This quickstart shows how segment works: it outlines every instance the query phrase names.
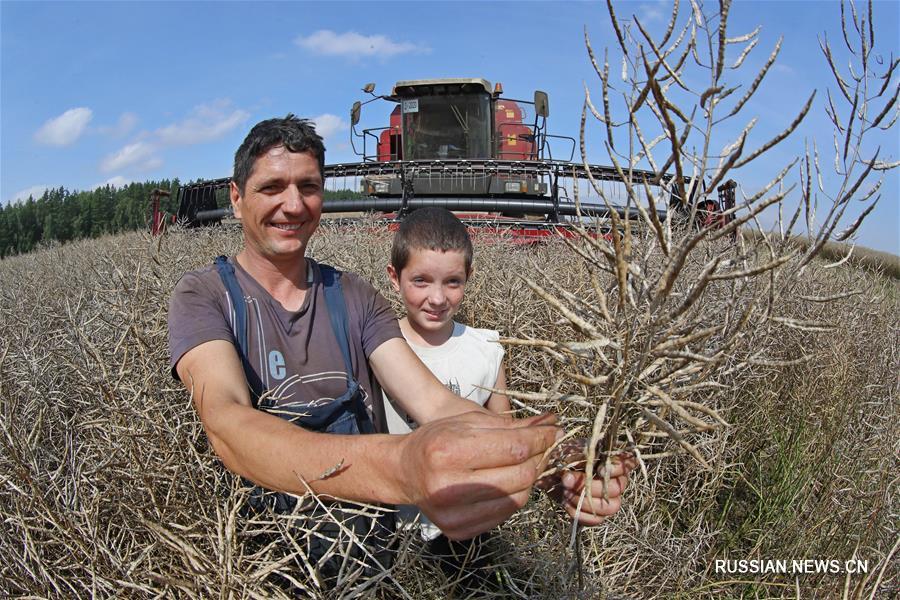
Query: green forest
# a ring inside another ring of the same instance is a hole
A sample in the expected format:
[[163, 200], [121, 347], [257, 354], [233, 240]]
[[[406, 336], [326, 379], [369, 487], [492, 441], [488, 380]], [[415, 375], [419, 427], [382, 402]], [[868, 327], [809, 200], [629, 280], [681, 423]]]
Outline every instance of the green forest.
[[[110, 185], [90, 191], [70, 191], [62, 187], [47, 190], [39, 197], [0, 206], [0, 258], [30, 252], [41, 244], [93, 237], [130, 230], [149, 229], [151, 217], [150, 191], [158, 188], [170, 192], [170, 196], [160, 198], [160, 207], [168, 216], [177, 213], [179, 180], [175, 179], [133, 183], [118, 188]], [[348, 190], [328, 191], [325, 196], [357, 197], [362, 194]]]
[[46, 190], [41, 197], [0, 206], [0, 257], [29, 252], [39, 245], [53, 241], [64, 242], [77, 239], [96, 237], [106, 234], [149, 227], [150, 213], [150, 192], [157, 188], [170, 191], [171, 197], [161, 199], [161, 208], [173, 214], [177, 206], [176, 196], [179, 183], [177, 179], [133, 183], [119, 188], [109, 185], [90, 191], [70, 191], [62, 187]]

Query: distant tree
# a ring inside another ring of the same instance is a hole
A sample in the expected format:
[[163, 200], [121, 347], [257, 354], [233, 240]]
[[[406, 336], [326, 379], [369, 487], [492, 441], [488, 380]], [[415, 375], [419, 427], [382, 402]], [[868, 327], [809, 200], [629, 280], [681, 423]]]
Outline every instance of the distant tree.
[[[37, 203], [31, 195], [24, 204], [18, 220], [18, 244], [22, 251], [31, 251], [42, 236], [42, 227], [38, 218], [38, 210]], [[48, 192], [43, 193], [46, 196]]]
[[361, 192], [348, 189], [337, 189], [333, 190], [325, 190], [324, 197], [325, 201], [336, 198], [345, 199], [356, 199], [365, 197], [365, 195]]
[[0, 204], [0, 258], [2, 258], [8, 254], [11, 244], [10, 229], [8, 223], [8, 216], [10, 212], [3, 204]]

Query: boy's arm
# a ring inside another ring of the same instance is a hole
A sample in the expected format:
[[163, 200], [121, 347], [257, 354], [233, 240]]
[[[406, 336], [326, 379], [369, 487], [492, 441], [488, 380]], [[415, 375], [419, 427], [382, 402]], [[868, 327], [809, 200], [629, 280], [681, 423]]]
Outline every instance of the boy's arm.
[[[506, 395], [498, 392], [493, 392], [486, 402], [485, 406], [492, 412], [499, 414], [509, 414], [511, 411], [510, 401]], [[496, 381], [493, 387], [496, 390], [506, 390], [505, 360], [501, 362]]]
[[403, 338], [393, 338], [379, 345], [369, 356], [369, 363], [383, 389], [392, 400], [398, 403], [409, 416], [419, 424], [426, 423], [447, 417], [473, 411], [488, 412], [486, 408], [454, 394], [436, 378], [415, 354]]

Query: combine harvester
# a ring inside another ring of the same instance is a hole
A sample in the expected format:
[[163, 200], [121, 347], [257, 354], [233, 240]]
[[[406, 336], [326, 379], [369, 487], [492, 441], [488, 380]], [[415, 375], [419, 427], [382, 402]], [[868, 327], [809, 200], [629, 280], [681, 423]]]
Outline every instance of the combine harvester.
[[[410, 211], [427, 206], [442, 206], [455, 212], [471, 226], [529, 241], [566, 232], [579, 217], [604, 227], [613, 209], [620, 215], [640, 220], [638, 210], [627, 204], [624, 183], [614, 167], [574, 163], [575, 138], [547, 134], [549, 102], [546, 92], [535, 91], [533, 102], [502, 97], [502, 87], [484, 79], [451, 79], [399, 81], [388, 95], [375, 95], [375, 84], [367, 84], [362, 90], [372, 98], [354, 103], [351, 112], [351, 145], [361, 162], [325, 165], [326, 195], [322, 213], [346, 218], [374, 212], [390, 222], [400, 220]], [[230, 177], [181, 186], [177, 220], [190, 226], [218, 223], [232, 215], [227, 195]], [[632, 176], [643, 194], [645, 179], [657, 197], [657, 214], [662, 221], [670, 209], [676, 210], [684, 221], [691, 212], [691, 203], [662, 191], [679, 187], [670, 185], [673, 176], [633, 169]], [[695, 213], [698, 226], [722, 227], [734, 217], [728, 210], [734, 206], [734, 181], [719, 187], [719, 202], [709, 199]], [[377, 100], [394, 103], [388, 126], [358, 130], [362, 107]], [[606, 201], [594, 190], [590, 177], [602, 188]], [[553, 149], [564, 145], [567, 152], [554, 156]]]

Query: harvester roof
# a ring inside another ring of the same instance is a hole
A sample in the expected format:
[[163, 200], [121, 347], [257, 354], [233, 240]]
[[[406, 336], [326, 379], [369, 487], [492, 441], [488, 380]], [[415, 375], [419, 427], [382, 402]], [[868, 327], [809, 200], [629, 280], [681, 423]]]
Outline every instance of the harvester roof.
[[391, 93], [391, 98], [396, 99], [413, 96], [432, 95], [447, 93], [471, 93], [484, 92], [490, 94], [492, 89], [490, 82], [482, 78], [443, 78], [441, 79], [430, 79], [397, 81]]

